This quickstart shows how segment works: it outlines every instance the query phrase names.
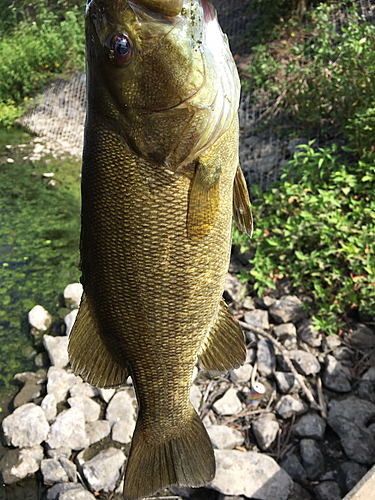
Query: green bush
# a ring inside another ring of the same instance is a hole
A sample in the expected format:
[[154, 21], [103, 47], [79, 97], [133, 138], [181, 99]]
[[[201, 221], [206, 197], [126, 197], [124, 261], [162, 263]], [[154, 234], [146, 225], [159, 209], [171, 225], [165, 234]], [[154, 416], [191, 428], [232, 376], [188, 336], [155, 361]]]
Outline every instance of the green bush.
[[58, 74], [83, 70], [84, 66], [84, 15], [76, 6], [66, 12], [62, 21], [59, 15], [47, 8], [41, 9], [35, 21], [29, 19], [20, 22], [17, 28], [3, 36], [0, 42], [0, 123], [8, 125], [12, 117], [19, 115], [18, 105], [23, 102], [29, 96], [41, 89], [46, 82]]
[[[302, 146], [291, 161], [284, 168], [284, 182], [278, 183], [264, 194], [259, 193], [254, 206], [255, 231], [253, 237], [254, 258], [251, 262], [254, 266], [249, 275], [243, 272], [243, 280], [254, 280], [254, 289], [261, 296], [267, 288], [275, 288], [277, 279], [287, 277], [296, 286], [302, 286], [305, 290], [313, 292], [318, 309], [315, 313], [315, 323], [327, 333], [334, 333], [338, 328], [337, 314], [342, 318], [349, 307], [359, 307], [362, 312], [375, 314], [375, 201], [374, 196], [375, 174], [375, 163], [362, 162], [350, 164], [340, 162], [336, 145], [315, 150], [311, 144]], [[245, 244], [235, 236], [234, 242]]]

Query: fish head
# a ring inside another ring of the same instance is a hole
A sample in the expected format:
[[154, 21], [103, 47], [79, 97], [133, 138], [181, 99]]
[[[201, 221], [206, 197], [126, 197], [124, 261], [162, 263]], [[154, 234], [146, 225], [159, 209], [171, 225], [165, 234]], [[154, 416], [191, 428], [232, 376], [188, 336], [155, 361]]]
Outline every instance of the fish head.
[[216, 13], [210, 0], [89, 0], [86, 9], [86, 40], [88, 95], [88, 117], [92, 113], [99, 117], [121, 137], [138, 155], [166, 165], [173, 169], [192, 161], [228, 129], [237, 110], [239, 97], [239, 85], [237, 71], [226, 40], [217, 22]]

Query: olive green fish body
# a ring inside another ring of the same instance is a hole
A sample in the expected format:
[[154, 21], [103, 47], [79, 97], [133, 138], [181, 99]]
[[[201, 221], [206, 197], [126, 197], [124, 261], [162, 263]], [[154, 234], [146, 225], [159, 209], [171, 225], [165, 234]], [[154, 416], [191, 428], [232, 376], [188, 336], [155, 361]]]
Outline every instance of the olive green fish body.
[[[223, 95], [226, 85], [218, 85], [212, 55], [205, 56], [194, 39], [204, 28], [188, 29], [195, 15], [212, 19], [209, 3], [173, 1], [155, 8], [156, 0], [143, 0], [137, 6], [135, 2], [89, 3], [87, 16], [88, 105], [82, 173], [82, 214], [81, 261], [84, 295], [70, 339], [69, 352], [73, 369], [91, 383], [103, 387], [121, 385], [131, 374], [139, 406], [138, 418], [126, 471], [124, 498], [136, 500], [173, 484], [201, 486], [213, 479], [215, 466], [212, 447], [207, 434], [190, 402], [190, 386], [197, 357], [208, 370], [223, 370], [240, 365], [246, 355], [243, 335], [227, 309], [222, 297], [230, 257], [232, 214], [241, 228], [250, 230], [251, 216], [246, 186], [238, 162], [238, 144], [237, 91]], [[107, 40], [121, 38], [116, 61]], [[197, 9], [182, 11], [176, 19], [164, 18], [183, 5]], [[153, 36], [158, 45], [157, 56], [148, 43]], [[131, 46], [131, 60], [123, 62], [124, 52]], [[159, 85], [158, 78], [168, 86], [169, 97]], [[226, 99], [229, 103], [214, 106]]]

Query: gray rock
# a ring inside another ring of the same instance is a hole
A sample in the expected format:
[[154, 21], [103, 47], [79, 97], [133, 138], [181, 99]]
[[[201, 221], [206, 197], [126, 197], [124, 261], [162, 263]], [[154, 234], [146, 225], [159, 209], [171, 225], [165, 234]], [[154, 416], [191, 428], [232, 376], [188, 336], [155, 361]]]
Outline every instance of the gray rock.
[[243, 495], [250, 498], [256, 498], [259, 500], [287, 500], [288, 496], [293, 488], [293, 482], [289, 475], [270, 457], [262, 453], [250, 452], [242, 452], [234, 450], [215, 450], [216, 466], [216, 475], [210, 486], [222, 493], [228, 495]]
[[93, 494], [86, 490], [76, 489], [74, 489], [67, 492], [60, 493], [58, 500], [95, 500], [96, 497]]
[[263, 376], [270, 377], [273, 373], [275, 371], [276, 361], [273, 344], [267, 340], [262, 339], [258, 341], [257, 348], [257, 360], [259, 373]]
[[298, 415], [307, 412], [307, 405], [296, 396], [286, 395], [281, 397], [275, 408], [277, 413], [284, 419], [286, 419], [290, 417], [294, 414]]
[[126, 389], [120, 391], [115, 394], [109, 403], [107, 407], [106, 414], [106, 418], [112, 425], [120, 420], [132, 422], [136, 420], [136, 400], [134, 392], [132, 389]]
[[332, 429], [339, 435], [341, 444], [348, 458], [362, 464], [369, 464], [371, 465], [375, 463], [375, 440], [373, 434], [367, 429], [358, 425], [354, 422], [349, 420], [343, 416], [328, 416], [328, 422]]
[[70, 448], [62, 447], [54, 449], [50, 448], [47, 443], [46, 450], [46, 454], [48, 458], [53, 458], [59, 460], [60, 458], [64, 458], [68, 459], [70, 458], [72, 454], [72, 450]]
[[55, 398], [57, 403], [65, 400], [69, 391], [74, 385], [76, 383], [77, 377], [73, 373], [69, 373], [62, 369], [57, 367], [51, 366], [48, 371], [47, 394], [53, 394]]
[[315, 328], [311, 319], [304, 319], [299, 325], [297, 330], [298, 338], [307, 344], [312, 347], [320, 347], [322, 340], [322, 336], [321, 331]]
[[232, 301], [237, 303], [241, 302], [244, 298], [245, 293], [246, 289], [246, 285], [241, 283], [239, 279], [234, 275], [229, 273], [228, 272], [224, 290], [228, 293]]
[[43, 399], [41, 403], [41, 408], [44, 410], [46, 418], [49, 422], [53, 420], [56, 417], [57, 413], [57, 406], [55, 396], [51, 393], [52, 394], [47, 394]]
[[89, 439], [91, 445], [94, 443], [99, 441], [109, 435], [111, 431], [111, 427], [109, 421], [105, 420], [98, 420], [94, 422], [86, 422], [86, 432]]
[[236, 391], [232, 386], [226, 392], [223, 397], [217, 400], [213, 405], [213, 407], [218, 414], [223, 415], [233, 415], [238, 413], [242, 410], [242, 406], [241, 402], [237, 396]]
[[323, 481], [314, 488], [315, 493], [318, 500], [341, 500], [341, 495], [340, 490], [338, 484], [334, 481]]
[[324, 352], [331, 351], [337, 348], [341, 345], [341, 341], [338, 336], [334, 335], [330, 335], [328, 336], [323, 338], [321, 346], [323, 351]]
[[78, 313], [78, 309], [73, 309], [70, 313], [65, 316], [64, 320], [66, 328], [66, 336], [69, 337], [73, 326], [75, 322]]
[[41, 384], [35, 383], [33, 381], [29, 381], [23, 386], [20, 391], [13, 400], [13, 405], [15, 409], [27, 403], [31, 402], [41, 396], [42, 388]]
[[50, 428], [45, 416], [44, 411], [38, 406], [33, 403], [28, 403], [18, 408], [10, 415], [5, 418], [2, 423], [4, 436], [7, 445], [11, 445], [22, 448], [27, 447], [32, 447], [41, 443], [46, 439]]
[[326, 365], [323, 371], [322, 379], [323, 383], [327, 388], [337, 392], [349, 392], [351, 389], [350, 378], [351, 380], [351, 374], [349, 369], [341, 364], [334, 356], [328, 355], [326, 357]]
[[68, 399], [68, 403], [72, 408], [76, 407], [80, 409], [84, 414], [86, 422], [93, 422], [98, 420], [100, 413], [101, 409], [100, 405], [88, 397], [86, 396], [75, 396]]
[[375, 438], [375, 423], [371, 424], [368, 426], [368, 430], [374, 435]]
[[302, 439], [300, 442], [300, 452], [302, 460], [303, 465], [307, 473], [308, 477], [312, 480], [317, 479], [324, 471], [325, 464], [323, 455], [316, 441], [312, 439]]
[[326, 427], [326, 423], [325, 420], [315, 413], [309, 412], [301, 417], [298, 422], [294, 426], [292, 432], [293, 435], [303, 438], [323, 439]]
[[279, 424], [272, 414], [267, 415], [257, 419], [252, 422], [252, 430], [259, 446], [263, 451], [269, 449], [272, 444], [275, 440], [279, 431]]
[[335, 358], [340, 361], [342, 361], [346, 364], [352, 365], [352, 361], [355, 351], [355, 350], [349, 348], [344, 346], [339, 346], [341, 347], [336, 348], [332, 353]]
[[357, 393], [361, 398], [366, 400], [372, 403], [375, 403], [375, 385], [373, 381], [368, 380], [364, 380], [362, 379], [359, 383], [357, 387]]
[[276, 301], [277, 300], [273, 297], [268, 296], [264, 296], [262, 300], [264, 307], [268, 308], [267, 309], [273, 305]]
[[289, 351], [289, 356], [298, 372], [302, 374], [307, 376], [313, 374], [319, 373], [321, 367], [319, 362], [313, 354], [300, 350]]
[[35, 356], [34, 361], [35, 366], [40, 367], [46, 367], [50, 365], [50, 360], [47, 352], [44, 351], [39, 353]]
[[249, 297], [245, 297], [243, 301], [242, 302], [242, 307], [247, 310], [253, 310], [256, 308], [253, 300]]
[[248, 324], [254, 327], [262, 329], [269, 329], [269, 327], [268, 312], [263, 310], [257, 309], [256, 310], [250, 311], [245, 313], [244, 317], [244, 321]]
[[43, 335], [43, 344], [49, 356], [51, 363], [51, 365], [60, 368], [64, 368], [69, 362], [67, 347], [68, 347], [69, 338], [65, 336], [58, 336], [56, 337], [48, 335]]
[[282, 341], [283, 346], [288, 350], [294, 350], [298, 349], [297, 337], [293, 335], [287, 335]]
[[244, 365], [237, 369], [232, 370], [230, 374], [232, 381], [238, 384], [245, 384], [249, 382], [250, 380], [253, 369], [252, 365], [248, 363], [244, 364]]
[[288, 393], [293, 389], [297, 389], [301, 386], [300, 385], [292, 373], [275, 371], [274, 375], [278, 389], [282, 394], [286, 394]]
[[375, 382], [375, 365], [371, 367], [367, 370], [364, 374], [363, 373], [362, 380], [368, 380], [374, 382]]
[[81, 283], [74, 283], [67, 285], [67, 286], [64, 291], [64, 296], [65, 306], [68, 308], [74, 309], [78, 309], [79, 305], [80, 305], [81, 297], [83, 292], [83, 288]]
[[281, 467], [295, 480], [303, 481], [307, 475], [306, 471], [301, 463], [299, 459], [295, 454], [291, 454], [280, 463]]
[[126, 444], [131, 442], [132, 437], [135, 427], [135, 421], [132, 417], [131, 419], [121, 420], [113, 424], [112, 431], [112, 440], [115, 441]]
[[311, 496], [308, 491], [305, 490], [301, 485], [296, 482], [294, 482], [293, 486], [293, 490], [291, 494], [288, 498], [288, 500], [311, 500]]
[[357, 463], [353, 461], [349, 461], [341, 464], [339, 469], [337, 478], [340, 488], [344, 494], [348, 493], [361, 479], [365, 475], [367, 471], [366, 467]]
[[43, 449], [41, 445], [36, 445], [30, 448], [13, 449], [6, 452], [2, 457], [0, 461], [0, 470], [3, 483], [7, 484], [11, 484], [24, 478], [28, 475], [37, 472], [39, 469], [41, 461], [43, 458]]
[[255, 363], [256, 357], [256, 347], [254, 346], [250, 347], [247, 347], [246, 354], [246, 362], [244, 363], [252, 365]]
[[306, 316], [307, 312], [304, 310], [302, 301], [298, 297], [291, 295], [284, 295], [278, 300], [270, 307], [269, 311], [277, 323], [288, 323], [290, 322], [295, 323]]
[[18, 373], [14, 376], [14, 380], [20, 383], [21, 384], [33, 383], [37, 384], [41, 384], [45, 381], [46, 375], [46, 371], [42, 369], [41, 369], [36, 372], [24, 372]]
[[[61, 496], [59, 495], [64, 495], [65, 493], [69, 493], [70, 497], [65, 497], [65, 500], [71, 500], [75, 499], [74, 494], [77, 491], [86, 491], [83, 486], [79, 483], [58, 483], [53, 486], [47, 490], [46, 495], [46, 500], [60, 500]], [[93, 495], [87, 500], [93, 500]]]
[[64, 468], [58, 460], [54, 459], [44, 459], [41, 463], [41, 472], [43, 477], [43, 481], [48, 484], [53, 484], [63, 482], [68, 482], [69, 478]]
[[79, 450], [88, 447], [90, 443], [85, 427], [85, 417], [82, 411], [78, 408], [71, 408], [71, 409], [64, 411], [58, 415], [54, 423], [52, 424], [50, 434], [47, 440], [48, 445], [52, 448], [68, 447], [74, 450]]
[[190, 400], [193, 405], [193, 406], [198, 413], [199, 411], [199, 410], [202, 398], [202, 395], [197, 385], [193, 384], [191, 387], [190, 398]]
[[41, 305], [37, 305], [29, 311], [28, 316], [28, 320], [30, 325], [38, 331], [42, 333], [46, 332], [50, 326], [52, 322], [52, 317]]
[[360, 426], [365, 426], [375, 415], [375, 404], [368, 402], [353, 395], [339, 401], [335, 400], [331, 400], [329, 407], [328, 422], [330, 425], [330, 419], [339, 416], [344, 417]]
[[367, 348], [375, 346], [375, 334], [374, 330], [363, 324], [357, 324], [352, 333], [345, 335], [345, 340], [355, 348]]
[[121, 450], [112, 447], [101, 452], [93, 458], [83, 464], [82, 471], [90, 487], [94, 491], [100, 491], [109, 492], [113, 490], [119, 477], [120, 470], [124, 463], [126, 458], [124, 454]]
[[297, 335], [297, 331], [295, 325], [292, 323], [285, 323], [278, 325], [273, 328], [273, 331], [277, 338], [281, 341], [288, 337], [288, 336], [292, 336], [296, 337]]
[[59, 457], [59, 461], [62, 466], [67, 474], [69, 481], [74, 482], [78, 481], [77, 480], [77, 468], [75, 464], [68, 459], [64, 457]]
[[214, 448], [221, 449], [233, 449], [238, 446], [241, 446], [244, 442], [244, 438], [242, 434], [238, 430], [230, 428], [224, 425], [211, 425], [207, 430]]

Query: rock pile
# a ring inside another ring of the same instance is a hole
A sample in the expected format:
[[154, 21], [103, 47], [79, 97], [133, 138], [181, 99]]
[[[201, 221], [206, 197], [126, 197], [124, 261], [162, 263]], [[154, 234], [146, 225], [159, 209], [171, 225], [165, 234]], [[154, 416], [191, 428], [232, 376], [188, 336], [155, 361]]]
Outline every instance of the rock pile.
[[[364, 324], [354, 324], [340, 337], [325, 337], [323, 333], [315, 329], [304, 304], [311, 304], [311, 297], [298, 295], [285, 286], [271, 296], [254, 300], [241, 294], [241, 286], [235, 276], [229, 274], [225, 295], [247, 335], [247, 360], [244, 366], [227, 374], [211, 377], [200, 369], [196, 370], [190, 398], [201, 416], [213, 443], [217, 464], [216, 476], [209, 489], [171, 488], [172, 493], [183, 498], [225, 499], [227, 495], [264, 500], [339, 500], [357, 483], [375, 461], [375, 332]], [[120, 499], [122, 476], [134, 429], [137, 409], [135, 394], [130, 379], [119, 390], [93, 388], [71, 372], [67, 352], [68, 336], [51, 336], [51, 316], [39, 305], [29, 312], [29, 320], [34, 337], [41, 339], [48, 358], [48, 365], [40, 367], [35, 373], [27, 372], [14, 376], [22, 386], [13, 403], [14, 411], [2, 421], [3, 437], [9, 449], [0, 461], [0, 470], [4, 484], [10, 484], [38, 471], [46, 488], [46, 500], [90, 500], [99, 492], [101, 499], [114, 490]], [[81, 285], [71, 284], [64, 292], [65, 304], [71, 311], [65, 318], [65, 332], [69, 333], [75, 318], [82, 291]], [[38, 366], [47, 357], [40, 352]]]

